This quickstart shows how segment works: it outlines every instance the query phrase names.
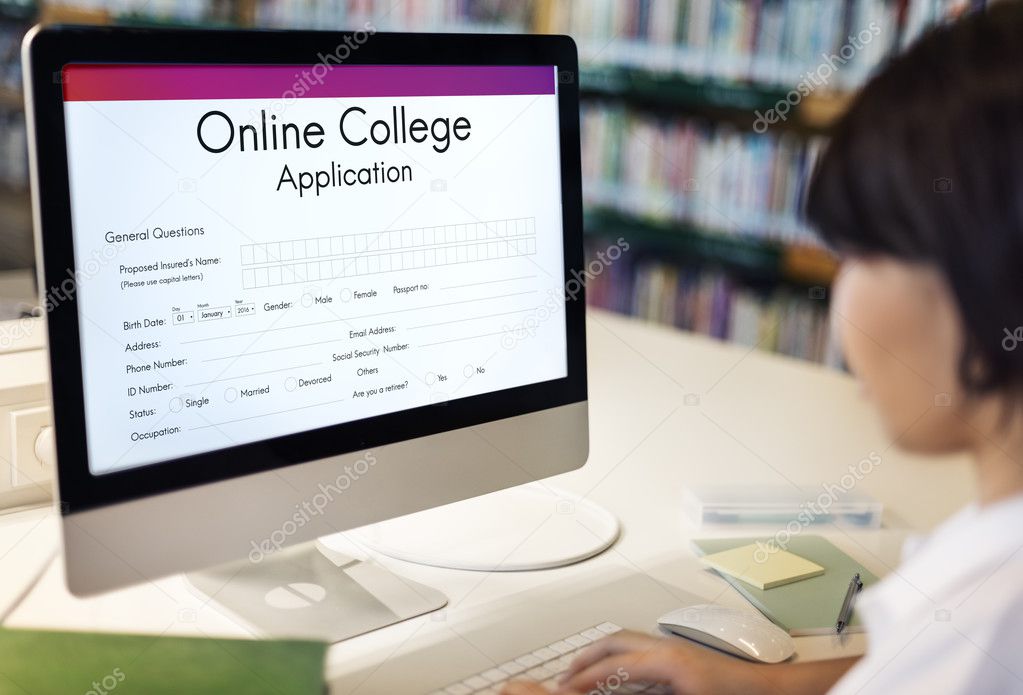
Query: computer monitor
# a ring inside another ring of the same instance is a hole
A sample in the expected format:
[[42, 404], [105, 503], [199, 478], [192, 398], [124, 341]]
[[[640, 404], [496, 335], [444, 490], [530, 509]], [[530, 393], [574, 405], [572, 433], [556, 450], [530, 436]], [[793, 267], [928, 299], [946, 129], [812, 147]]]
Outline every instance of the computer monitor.
[[318, 537], [566, 472], [584, 465], [588, 453], [577, 66], [575, 46], [567, 37], [306, 32], [206, 31], [57, 27], [33, 30], [25, 41], [24, 58], [36, 232], [48, 329], [66, 578], [72, 593], [88, 594], [161, 576], [276, 552]]

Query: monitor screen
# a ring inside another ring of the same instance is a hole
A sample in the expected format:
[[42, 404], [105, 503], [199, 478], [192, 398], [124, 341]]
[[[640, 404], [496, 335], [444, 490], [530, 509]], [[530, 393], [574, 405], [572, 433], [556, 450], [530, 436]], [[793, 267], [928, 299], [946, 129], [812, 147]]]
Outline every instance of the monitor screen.
[[66, 65], [62, 75], [76, 283], [89, 470], [96, 475], [565, 377], [567, 373], [557, 66], [441, 66], [340, 65], [329, 61], [313, 65]]

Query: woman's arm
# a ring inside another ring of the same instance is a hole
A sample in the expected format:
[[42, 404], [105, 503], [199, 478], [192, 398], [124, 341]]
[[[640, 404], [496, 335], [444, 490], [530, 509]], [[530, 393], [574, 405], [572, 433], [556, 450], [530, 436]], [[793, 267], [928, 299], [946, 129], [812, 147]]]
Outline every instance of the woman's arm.
[[858, 661], [859, 657], [842, 658], [791, 664], [767, 665], [752, 665], [758, 670], [757, 676], [764, 684], [763, 689], [756, 692], [775, 693], [783, 693], [787, 695], [815, 695], [826, 692]]
[[[856, 657], [804, 663], [769, 665], [749, 662], [676, 638], [660, 638], [633, 632], [621, 632], [598, 642], [583, 652], [570, 667], [569, 672], [556, 693], [584, 693], [609, 689], [610, 682], [620, 684], [632, 681], [651, 682], [669, 685], [675, 695], [702, 695], [709, 692], [718, 695], [818, 695], [826, 692], [856, 661]], [[547, 692], [544, 688], [530, 684], [516, 684], [503, 691], [508, 695], [538, 695]]]

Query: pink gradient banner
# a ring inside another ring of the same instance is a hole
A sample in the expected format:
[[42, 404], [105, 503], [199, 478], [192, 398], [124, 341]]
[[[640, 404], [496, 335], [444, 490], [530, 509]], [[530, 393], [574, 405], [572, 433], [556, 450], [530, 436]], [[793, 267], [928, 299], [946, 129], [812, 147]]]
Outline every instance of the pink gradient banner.
[[292, 65], [122, 65], [71, 64], [63, 69], [63, 91], [65, 101], [127, 101], [225, 99], [270, 99], [439, 96], [526, 95], [555, 94], [555, 66], [470, 66]]

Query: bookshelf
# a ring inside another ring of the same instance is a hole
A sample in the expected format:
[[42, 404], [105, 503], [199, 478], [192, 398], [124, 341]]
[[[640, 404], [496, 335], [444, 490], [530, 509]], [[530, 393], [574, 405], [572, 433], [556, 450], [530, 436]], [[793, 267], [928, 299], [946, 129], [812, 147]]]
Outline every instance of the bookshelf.
[[839, 263], [798, 221], [808, 180], [833, 124], [848, 107], [858, 88], [887, 57], [902, 49], [930, 25], [966, 10], [968, 0], [787, 0], [714, 2], [710, 0], [543, 0], [537, 4], [537, 30], [572, 35], [579, 46], [581, 65], [579, 82], [583, 105], [583, 162], [587, 241], [594, 254], [610, 240], [625, 239], [630, 245], [630, 262], [596, 280], [588, 299], [597, 305], [753, 346], [833, 365], [842, 364], [828, 333], [827, 290]]
[[21, 111], [24, 107], [23, 94], [21, 90], [6, 86], [0, 86], [0, 108], [12, 111]]
[[[788, 90], [770, 85], [725, 81], [675, 73], [653, 72], [636, 68], [599, 66], [580, 69], [580, 90], [584, 98], [597, 97], [616, 98], [657, 108], [699, 112], [738, 115], [752, 121], [751, 114], [769, 109], [785, 99]], [[852, 96], [848, 93], [811, 94], [799, 104], [789, 126], [813, 132], [825, 132], [843, 112]]]
[[0, 20], [30, 21], [37, 15], [37, 7], [35, 2], [0, 2]]
[[[600, 280], [589, 295], [595, 304], [820, 362], [839, 362], [827, 340], [827, 287], [838, 263], [797, 220], [806, 181], [829, 130], [871, 70], [931, 24], [962, 9], [968, 0], [529, 0], [62, 0], [58, 3], [0, 0], [0, 58], [8, 62], [0, 77], [0, 266], [22, 267], [32, 263], [24, 166], [24, 123], [17, 50], [21, 35], [33, 21], [173, 26], [351, 29], [370, 23], [379, 31], [447, 31], [568, 33], [580, 48], [586, 239], [591, 250], [620, 237], [630, 241], [629, 261]], [[758, 116], [785, 107], [786, 116], [759, 133]], [[822, 67], [827, 54], [841, 58], [833, 73]], [[802, 84], [797, 104], [781, 107]], [[644, 138], [654, 143], [654, 155], [644, 154]], [[847, 59], [843, 51], [857, 43]]]
[[24, 104], [20, 81], [20, 45], [21, 37], [34, 20], [38, 10], [34, 2], [29, 3], [0, 1], [0, 270], [23, 269], [33, 266], [34, 256], [31, 229], [31, 208], [27, 187], [27, 170], [26, 137], [24, 122]]
[[600, 239], [624, 234], [629, 241], [645, 248], [693, 259], [705, 264], [717, 264], [743, 277], [762, 282], [785, 283], [795, 287], [821, 287], [830, 284], [837, 269], [837, 262], [833, 255], [821, 248], [805, 245], [793, 245], [771, 240], [746, 238], [741, 236], [710, 231], [694, 225], [643, 219], [621, 214], [612, 208], [590, 208], [585, 214], [585, 230], [587, 236]]

